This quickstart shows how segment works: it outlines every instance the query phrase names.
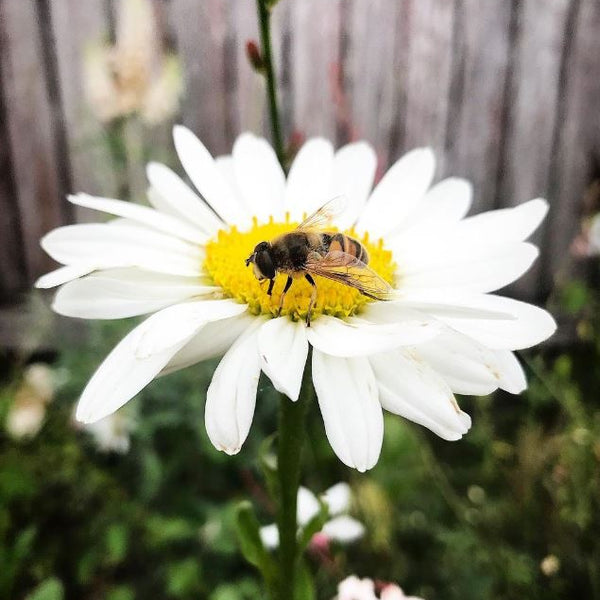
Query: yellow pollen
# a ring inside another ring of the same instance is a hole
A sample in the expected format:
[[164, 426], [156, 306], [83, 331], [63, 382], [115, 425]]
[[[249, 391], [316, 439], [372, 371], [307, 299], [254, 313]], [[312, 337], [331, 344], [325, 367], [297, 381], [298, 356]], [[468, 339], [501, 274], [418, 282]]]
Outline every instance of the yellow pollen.
[[[245, 261], [252, 253], [256, 245], [263, 241], [270, 241], [282, 234], [292, 232], [298, 224], [290, 221], [287, 215], [285, 222], [275, 222], [271, 219], [268, 223], [259, 225], [255, 218], [249, 231], [240, 232], [235, 226], [218, 232], [217, 236], [207, 243], [204, 267], [211, 280], [223, 290], [225, 296], [247, 304], [252, 314], [277, 316], [281, 294], [287, 278], [286, 274], [277, 274], [271, 297], [267, 295], [268, 280], [259, 282], [253, 272], [252, 266], [245, 267]], [[353, 288], [315, 275], [317, 299], [311, 315], [312, 319], [324, 314], [339, 317], [356, 315], [365, 304], [373, 301]], [[352, 228], [343, 232], [360, 242], [367, 250], [369, 257], [369, 267], [376, 271], [387, 283], [393, 284], [395, 268], [392, 253], [384, 248], [382, 240], [370, 241], [368, 234], [360, 235]], [[284, 300], [281, 314], [290, 316], [293, 320], [306, 319], [312, 287], [301, 275], [294, 280]], [[327, 232], [337, 232], [336, 228], [328, 228]]]

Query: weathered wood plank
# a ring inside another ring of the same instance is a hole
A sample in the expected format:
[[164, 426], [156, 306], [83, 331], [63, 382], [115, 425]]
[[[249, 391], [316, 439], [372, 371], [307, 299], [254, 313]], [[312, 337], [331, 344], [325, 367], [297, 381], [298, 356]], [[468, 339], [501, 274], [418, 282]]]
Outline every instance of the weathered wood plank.
[[[3, 143], [8, 140], [7, 122], [3, 96], [0, 93], [0, 140], [4, 141], [0, 145], [0, 239], [2, 239], [0, 257], [0, 302], [9, 301], [25, 288], [27, 284], [23, 253], [24, 248], [21, 237], [21, 228], [20, 217], [16, 200], [16, 192], [13, 177], [9, 144]], [[2, 64], [0, 61], [0, 91], [3, 87], [3, 79]], [[0, 36], [0, 53], [3, 47], [3, 38]]]
[[26, 271], [29, 282], [51, 268], [52, 262], [40, 248], [39, 241], [42, 235], [62, 222], [65, 217], [59, 179], [59, 162], [57, 158], [52, 116], [52, 110], [48, 93], [36, 3], [17, 0], [5, 0], [0, 6], [0, 29], [3, 40], [1, 57], [3, 77], [3, 87], [8, 125], [8, 134], [16, 193], [16, 200], [21, 216]]
[[474, 188], [473, 212], [492, 209], [496, 201], [498, 170], [501, 147], [503, 120], [503, 105], [508, 68], [510, 60], [510, 36], [511, 2], [482, 2], [478, 0], [463, 0], [456, 4], [453, 70], [446, 143], [447, 173], [466, 177], [472, 181]]
[[[564, 47], [566, 25], [570, 0], [528, 0], [518, 4], [518, 31], [515, 50], [516, 55], [510, 93], [505, 99], [509, 104], [509, 112], [505, 127], [505, 141], [500, 165], [498, 199], [500, 206], [512, 206], [538, 196], [547, 196], [553, 147], [553, 141], [559, 97], [559, 80], [561, 59]], [[536, 297], [540, 288], [541, 267], [542, 263], [538, 260], [524, 277], [511, 286], [511, 292], [521, 297], [532, 299]], [[544, 224], [531, 239], [537, 244], [543, 239]]]
[[231, 129], [225, 100], [227, 86], [225, 80], [226, 67], [224, 62], [228, 20], [229, 4], [226, 0], [173, 0], [170, 9], [171, 15], [170, 19], [177, 49], [184, 66], [186, 92], [182, 108], [182, 122], [196, 133], [214, 154], [222, 154], [231, 150], [224, 133]]
[[[104, 196], [114, 196], [117, 192], [117, 183], [106, 137], [106, 131], [91, 111], [87, 101], [83, 75], [85, 55], [90, 44], [100, 43], [108, 39], [109, 28], [104, 0], [89, 0], [84, 3], [77, 0], [49, 0], [52, 19], [52, 32], [55, 43], [58, 71], [58, 81], [60, 85], [70, 163], [72, 191], [81, 191]], [[76, 217], [78, 221], [96, 220], [97, 216], [95, 212], [76, 207]]]
[[343, 73], [342, 87], [337, 108], [338, 132], [343, 138], [342, 142], [365, 138], [375, 147], [381, 163], [385, 165], [399, 157], [389, 155], [390, 127], [396, 117], [396, 105], [401, 88], [407, 83], [403, 81], [405, 73], [395, 67], [395, 51], [397, 47], [398, 25], [402, 3], [389, 3], [382, 0], [363, 3], [355, 2], [345, 5], [343, 11], [345, 31], [349, 33], [343, 47], [344, 53], [340, 67]]
[[547, 292], [554, 276], [569, 265], [568, 248], [577, 230], [582, 211], [582, 202], [585, 188], [594, 180], [600, 178], [600, 35], [600, 4], [594, 0], [580, 0], [572, 13], [572, 23], [567, 32], [567, 41], [562, 72], [562, 100], [557, 115], [557, 126], [549, 182], [552, 205], [545, 237], [543, 283]]
[[332, 77], [332, 70], [339, 63], [340, 9], [341, 0], [305, 0], [291, 3], [291, 13], [293, 37], [291, 41], [292, 86], [293, 94], [293, 119], [295, 128], [308, 136], [321, 135], [331, 139], [335, 138], [336, 130], [335, 107], [333, 102]]
[[[233, 122], [235, 134], [245, 131], [251, 131], [255, 133], [268, 133], [269, 129], [265, 117], [266, 104], [265, 87], [263, 77], [255, 72], [250, 65], [246, 53], [246, 43], [251, 40], [255, 42], [260, 46], [256, 8], [254, 2], [244, 2], [237, 5], [232, 14], [231, 25], [235, 31], [235, 48], [233, 54], [235, 81], [234, 110]], [[276, 65], [280, 64], [279, 58], [280, 54], [279, 47], [274, 47]], [[273, 38], [280, 27], [277, 20], [273, 28]], [[274, 12], [276, 20], [282, 12], [278, 5]]]
[[432, 146], [438, 160], [438, 177], [446, 173], [444, 148], [445, 149], [449, 94], [452, 69], [454, 3], [447, 0], [410, 0], [408, 13], [409, 25], [408, 69], [406, 87], [405, 131], [403, 143], [405, 150], [420, 146]]

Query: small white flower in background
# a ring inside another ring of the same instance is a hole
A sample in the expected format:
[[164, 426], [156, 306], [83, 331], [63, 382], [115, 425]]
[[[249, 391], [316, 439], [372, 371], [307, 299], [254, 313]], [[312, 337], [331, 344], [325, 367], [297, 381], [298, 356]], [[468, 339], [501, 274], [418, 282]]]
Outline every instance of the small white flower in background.
[[[336, 150], [323, 138], [309, 139], [300, 149], [286, 178], [268, 141], [247, 133], [236, 139], [231, 156], [213, 157], [191, 131], [179, 126], [174, 129], [175, 148], [199, 195], [168, 167], [157, 163], [148, 165], [150, 207], [81, 194], [69, 198], [71, 202], [118, 217], [105, 223], [72, 225], [56, 229], [42, 238], [42, 247], [63, 267], [38, 279], [37, 287], [62, 286], [52, 305], [58, 313], [72, 317], [110, 319], [151, 314], [118, 344], [91, 378], [79, 402], [76, 418], [89, 424], [115, 412], [155, 378], [224, 353], [207, 392], [205, 424], [213, 446], [230, 454], [238, 453], [250, 430], [261, 369], [271, 380], [276, 389], [297, 401], [310, 345], [312, 345], [312, 377], [327, 436], [335, 453], [345, 464], [362, 472], [375, 466], [383, 444], [383, 409], [421, 424], [446, 440], [458, 440], [470, 429], [471, 418], [459, 408], [454, 394], [485, 395], [499, 388], [518, 394], [526, 388], [525, 374], [512, 351], [536, 345], [553, 334], [557, 325], [546, 311], [526, 303], [489, 293], [517, 280], [537, 258], [538, 248], [525, 241], [545, 218], [548, 202], [536, 198], [519, 206], [467, 217], [472, 195], [469, 182], [453, 177], [431, 185], [436, 167], [431, 149], [414, 149], [394, 163], [372, 191], [377, 160], [373, 148], [361, 141]], [[350, 287], [317, 276], [317, 297], [310, 328], [304, 322], [312, 290], [307, 280], [295, 280], [277, 316], [285, 278], [278, 275], [271, 297], [244, 262], [258, 243], [291, 231], [303, 217], [340, 194], [348, 200], [335, 225], [359, 241], [369, 253], [369, 266], [395, 288], [395, 300], [374, 302]]]
[[[338, 542], [344, 544], [353, 542], [361, 538], [365, 532], [364, 526], [360, 522], [346, 514], [350, 510], [351, 500], [351, 492], [349, 486], [344, 483], [338, 483], [327, 490], [321, 497], [328, 510], [330, 519], [326, 522], [321, 530], [313, 538], [315, 545], [320, 549], [324, 549], [330, 541]], [[300, 529], [307, 525], [320, 511], [319, 502], [314, 494], [306, 488], [300, 487], [298, 492], [297, 509], [297, 521]], [[279, 542], [278, 530], [275, 523], [261, 528], [260, 533], [264, 546], [270, 549], [278, 548]]]
[[154, 124], [168, 120], [177, 111], [183, 88], [183, 79], [179, 61], [175, 55], [162, 53], [159, 46], [152, 4], [149, 0], [120, 0], [117, 21], [116, 45], [112, 46], [102, 45], [93, 45], [88, 48], [85, 56], [84, 69], [85, 92], [93, 110], [101, 121], [109, 121], [137, 112], [147, 123]]
[[588, 236], [589, 242], [589, 254], [594, 255], [600, 254], [600, 214], [596, 214], [591, 220], [589, 228]]
[[82, 429], [91, 435], [98, 450], [105, 453], [112, 452], [122, 454], [126, 454], [130, 448], [130, 435], [135, 429], [136, 424], [134, 418], [128, 414], [126, 410], [121, 410], [99, 420], [93, 423], [82, 424]]
[[52, 369], [43, 363], [35, 363], [30, 365], [24, 370], [22, 382], [16, 393], [12, 404], [7, 415], [5, 425], [7, 431], [12, 438], [19, 439], [35, 437], [42, 427], [45, 417], [47, 404], [52, 401], [56, 387], [56, 382]]
[[376, 586], [373, 580], [367, 578], [361, 579], [355, 576], [350, 576], [338, 584], [338, 595], [332, 600], [423, 600], [422, 598], [411, 596], [406, 596], [400, 587], [392, 583], [388, 583], [380, 585], [381, 590], [379, 596], [376, 593]]
[[543, 559], [540, 564], [540, 568], [544, 575], [550, 577], [556, 575], [560, 569], [560, 561], [558, 557], [552, 554], [550, 554]]

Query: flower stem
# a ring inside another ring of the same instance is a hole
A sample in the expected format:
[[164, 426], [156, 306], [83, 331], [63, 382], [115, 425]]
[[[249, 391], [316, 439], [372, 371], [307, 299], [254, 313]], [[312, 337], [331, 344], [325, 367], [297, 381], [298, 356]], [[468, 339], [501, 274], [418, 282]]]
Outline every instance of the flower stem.
[[257, 5], [259, 20], [262, 53], [262, 57], [264, 64], [264, 70], [267, 86], [267, 92], [269, 104], [269, 112], [271, 124], [273, 143], [278, 160], [285, 171], [285, 153], [282, 135], [280, 117], [278, 106], [275, 78], [273, 66], [271, 41], [270, 26], [271, 9], [268, 5], [268, 0], [257, 0]]
[[305, 418], [313, 391], [310, 374], [310, 369], [307, 362], [302, 389], [298, 402], [293, 402], [285, 396], [281, 395], [279, 412], [277, 473], [278, 477], [279, 501], [277, 520], [279, 535], [279, 578], [277, 596], [278, 600], [293, 600], [299, 563], [298, 546], [297, 499], [301, 473], [301, 455], [305, 434]]

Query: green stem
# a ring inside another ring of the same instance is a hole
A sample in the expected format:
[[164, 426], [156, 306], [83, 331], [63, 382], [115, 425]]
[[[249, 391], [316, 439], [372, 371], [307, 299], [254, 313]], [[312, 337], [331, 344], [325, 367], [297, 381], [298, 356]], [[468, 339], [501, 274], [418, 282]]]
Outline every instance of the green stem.
[[271, 41], [270, 26], [270, 18], [271, 14], [270, 9], [267, 5], [267, 0], [257, 0], [257, 6], [259, 19], [262, 55], [264, 66], [264, 70], [267, 86], [267, 92], [269, 104], [269, 111], [273, 141], [277, 157], [281, 165], [285, 170], [285, 153], [282, 135], [280, 117], [278, 106], [275, 78], [273, 66]]
[[310, 369], [307, 362], [302, 389], [298, 402], [293, 402], [285, 396], [281, 395], [279, 411], [277, 474], [278, 475], [279, 501], [277, 520], [279, 535], [279, 578], [277, 594], [279, 600], [293, 600], [299, 563], [297, 534], [298, 530], [297, 517], [297, 499], [301, 473], [301, 455], [305, 434], [305, 417], [313, 391], [310, 374]]

